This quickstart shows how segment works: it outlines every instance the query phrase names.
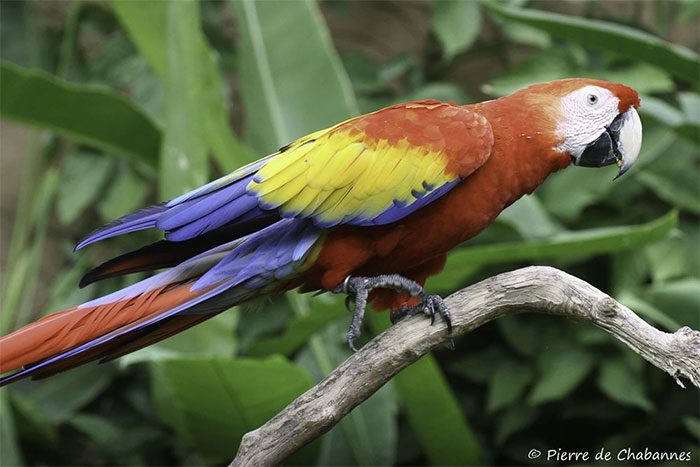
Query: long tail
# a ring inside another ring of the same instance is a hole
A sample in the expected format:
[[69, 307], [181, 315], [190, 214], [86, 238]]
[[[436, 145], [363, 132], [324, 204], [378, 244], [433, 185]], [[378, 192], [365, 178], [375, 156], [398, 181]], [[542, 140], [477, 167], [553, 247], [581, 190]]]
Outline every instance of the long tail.
[[319, 238], [318, 230], [308, 223], [300, 220], [285, 219], [249, 236], [219, 246], [196, 256], [169, 270], [114, 293], [68, 310], [50, 315], [26, 326], [0, 339], [0, 373], [19, 370], [0, 380], [0, 386], [28, 377], [42, 378], [96, 359], [109, 360], [149, 345], [195, 325], [235, 305], [294, 283], [294, 276]]

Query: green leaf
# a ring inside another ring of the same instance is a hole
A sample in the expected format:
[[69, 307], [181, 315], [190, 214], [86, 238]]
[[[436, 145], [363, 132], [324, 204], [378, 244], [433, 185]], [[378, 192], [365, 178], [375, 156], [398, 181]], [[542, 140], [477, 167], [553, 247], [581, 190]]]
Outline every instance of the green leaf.
[[522, 238], [529, 240], [550, 237], [563, 231], [563, 227], [554, 221], [549, 215], [535, 194], [528, 196], [523, 196], [501, 213], [498, 218], [499, 221], [508, 224], [518, 232]]
[[567, 348], [559, 351], [546, 353], [540, 358], [541, 368], [541, 374], [528, 397], [528, 402], [534, 405], [559, 399], [565, 396], [578, 386], [592, 369], [594, 361], [593, 356], [583, 350], [575, 348]]
[[534, 423], [537, 419], [539, 415], [539, 408], [522, 405], [517, 405], [510, 408], [502, 415], [498, 418], [494, 437], [497, 444], [501, 445], [510, 437], [514, 434], [525, 429]]
[[506, 243], [461, 248], [449, 255], [446, 265], [442, 272], [428, 281], [428, 287], [440, 290], [453, 290], [461, 286], [473, 271], [481, 265], [519, 261], [523, 260], [538, 261], [546, 259], [579, 257], [610, 252], [615, 252], [654, 242], [663, 238], [677, 225], [677, 213], [673, 211], [660, 218], [645, 224], [630, 226], [616, 227], [561, 233], [547, 240]]
[[440, 41], [446, 59], [451, 60], [456, 55], [468, 49], [479, 35], [482, 21], [479, 2], [459, 0], [442, 0], [434, 4], [432, 14], [432, 28]]
[[72, 224], [89, 205], [93, 203], [104, 188], [113, 169], [113, 161], [109, 157], [77, 151], [69, 154], [63, 167], [58, 189], [57, 212], [60, 222], [64, 225]]
[[348, 78], [335, 51], [316, 3], [309, 0], [295, 1], [272, 1], [258, 2], [237, 0], [231, 2], [241, 33], [239, 49], [243, 101], [246, 109], [246, 141], [259, 153], [268, 153], [308, 133], [330, 126], [357, 114], [357, 107]]
[[[445, 376], [432, 355], [428, 354], [400, 372], [393, 381], [414, 432], [432, 465], [482, 465], [481, 448]], [[375, 313], [368, 316], [373, 332], [378, 333], [387, 327], [386, 317]]]
[[123, 441], [124, 435], [118, 427], [108, 419], [88, 414], [77, 414], [68, 421], [72, 427], [79, 431], [85, 436], [93, 440], [99, 448], [112, 452], [120, 449], [120, 445]]
[[700, 440], [700, 418], [687, 416], [683, 418], [683, 423], [686, 428], [691, 435]]
[[625, 405], [638, 407], [648, 412], [652, 411], [654, 407], [645, 394], [644, 382], [638, 372], [633, 370], [629, 363], [623, 359], [619, 358], [603, 360], [597, 380], [599, 389], [612, 400], [621, 404]]
[[667, 93], [675, 91], [676, 87], [671, 76], [660, 68], [646, 63], [635, 63], [629, 66], [605, 71], [601, 73], [596, 73], [600, 78], [612, 82], [623, 83], [641, 94], [652, 93]]
[[18, 443], [18, 439], [15, 424], [15, 417], [8, 402], [8, 391], [0, 391], [0, 413], [2, 413], [2, 417], [0, 417], [0, 446], [3, 446], [0, 450], [0, 464], [7, 466], [18, 465], [24, 465], [23, 456]]
[[105, 195], [99, 200], [98, 209], [101, 216], [104, 221], [110, 221], [135, 210], [143, 205], [148, 194], [149, 188], [147, 181], [127, 165], [121, 165], [117, 171], [115, 179], [109, 186]]
[[[680, 110], [675, 107], [664, 100], [648, 96], [642, 96], [639, 112], [643, 118], [653, 120], [674, 130], [679, 136], [696, 145], [700, 142], [700, 122], [696, 121], [688, 120], [686, 115]], [[644, 141], [650, 141], [646, 137]]]
[[489, 10], [506, 19], [537, 28], [559, 38], [580, 44], [586, 47], [595, 48], [619, 54], [627, 58], [634, 59], [657, 66], [687, 81], [698, 84], [699, 78], [700, 60], [695, 52], [682, 46], [665, 41], [658, 37], [625, 25], [552, 13], [531, 9], [525, 9], [509, 7], [497, 2], [483, 3]]
[[[208, 44], [200, 28], [189, 28], [188, 39], [197, 51], [195, 55], [200, 59], [196, 66], [200, 72], [199, 76], [203, 82], [200, 96], [203, 100], [200, 104], [207, 109], [202, 116], [204, 120], [203, 126], [208, 146], [223, 169], [229, 170], [251, 159], [249, 151], [237, 139], [228, 124], [227, 94], [219, 72], [218, 57]], [[165, 83], [169, 82], [168, 53], [174, 45], [168, 31], [169, 24], [168, 13], [171, 1], [158, 1], [134, 2], [119, 0], [112, 0], [111, 4], [120, 22], [161, 81]], [[197, 6], [192, 5], [185, 8], [191, 10]], [[197, 59], [191, 56], [192, 61]]]
[[276, 353], [290, 355], [306, 343], [310, 337], [337, 319], [349, 316], [343, 305], [334, 300], [327, 302], [323, 302], [318, 298], [310, 301], [310, 310], [308, 314], [302, 315], [297, 315], [290, 321], [282, 335], [278, 337], [264, 338], [254, 341], [245, 354], [252, 356], [264, 356]]
[[175, 360], [160, 361], [151, 365], [153, 372], [159, 375], [155, 381], [166, 386], [165, 391], [156, 392], [155, 396], [163, 400], [158, 401], [160, 409], [168, 407], [171, 413], [161, 414], [166, 422], [182, 435], [208, 463], [219, 463], [230, 458], [235, 451], [235, 447], [245, 433], [261, 425], [277, 413], [296, 397], [311, 386], [311, 381], [307, 373], [278, 355], [264, 359], [186, 358]]
[[500, 362], [507, 358], [503, 351], [498, 347], [490, 347], [482, 351], [470, 353], [456, 360], [448, 362], [448, 371], [456, 373], [474, 382], [485, 383], [491, 379]]
[[517, 362], [512, 360], [504, 360], [497, 367], [489, 383], [489, 387], [487, 399], [487, 410], [490, 412], [495, 412], [500, 409], [511, 405], [522, 395], [526, 388], [533, 378], [533, 374], [529, 366]]
[[0, 93], [3, 97], [0, 101], [0, 113], [2, 117], [45, 128], [94, 147], [130, 157], [134, 160], [155, 167], [161, 141], [160, 131], [152, 121], [135, 105], [110, 89], [94, 85], [73, 84], [38, 70], [23, 69], [5, 62], [0, 62]]
[[11, 390], [18, 392], [28, 401], [42, 410], [52, 422], [59, 423], [68, 419], [75, 413], [91, 402], [107, 388], [115, 376], [115, 365], [90, 365], [77, 367], [69, 372], [53, 375], [51, 381], [45, 384], [22, 381], [13, 385]]
[[687, 277], [671, 282], [652, 285], [642, 295], [643, 298], [682, 325], [689, 326], [694, 329], [700, 328], [700, 296], [700, 279], [691, 277]]
[[162, 80], [168, 75], [168, 60], [166, 51], [168, 38], [166, 32], [168, 20], [166, 14], [168, 1], [154, 1], [136, 2], [120, 0], [111, 0], [110, 4], [120, 22], [138, 48], [140, 52], [150, 65], [153, 70]]
[[694, 214], [700, 214], [700, 178], [700, 173], [695, 170], [674, 170], [664, 174], [648, 171], [639, 173], [636, 178], [661, 198], [678, 207]]
[[165, 86], [166, 91], [165, 124], [162, 149], [161, 147], [160, 194], [163, 199], [169, 199], [202, 185], [208, 180], [208, 165], [205, 120], [208, 109], [204, 104], [207, 90], [207, 84], [202, 65], [201, 48], [198, 40], [200, 32], [200, 16], [198, 3], [192, 0], [168, 1], [166, 14], [167, 60]]
[[700, 273], [700, 226], [696, 222], [682, 222], [678, 229], [673, 231], [668, 238], [646, 247], [644, 258], [650, 263], [649, 272], [655, 283], [661, 283], [692, 276], [698, 277]]
[[504, 96], [510, 94], [515, 91], [535, 83], [560, 79], [571, 76], [573, 69], [572, 70], [571, 58], [563, 53], [555, 52], [554, 54], [550, 49], [534, 55], [509, 69], [503, 74], [491, 80], [489, 83], [482, 86], [482, 91], [487, 94], [497, 96]]

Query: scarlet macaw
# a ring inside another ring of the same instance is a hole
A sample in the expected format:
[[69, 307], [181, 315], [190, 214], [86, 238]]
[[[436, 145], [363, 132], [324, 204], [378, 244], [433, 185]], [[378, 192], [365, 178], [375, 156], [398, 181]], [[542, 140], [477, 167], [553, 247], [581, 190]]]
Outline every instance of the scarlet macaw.
[[295, 289], [346, 292], [356, 303], [347, 341], [353, 346], [368, 300], [378, 309], [392, 309], [392, 321], [415, 311], [441, 315], [450, 327], [449, 312], [439, 296], [425, 294], [422, 287], [427, 277], [442, 270], [448, 250], [483, 231], [506, 206], [538, 187], [548, 176], [572, 163], [595, 168], [617, 163], [620, 177], [636, 161], [641, 145], [642, 125], [635, 110], [639, 105], [638, 93], [623, 85], [588, 79], [569, 79], [533, 85], [502, 98], [463, 107], [430, 99], [394, 105], [305, 136], [263, 158], [176, 199], [129, 214], [92, 233], [78, 244], [77, 249], [106, 238], [153, 227], [165, 232], [165, 240], [116, 258], [88, 272], [80, 285], [126, 273], [172, 267], [120, 291], [36, 321], [0, 339], [0, 373], [20, 370], [0, 380], [3, 385], [29, 376], [41, 378], [96, 359], [109, 360], [156, 342], [257, 296]]

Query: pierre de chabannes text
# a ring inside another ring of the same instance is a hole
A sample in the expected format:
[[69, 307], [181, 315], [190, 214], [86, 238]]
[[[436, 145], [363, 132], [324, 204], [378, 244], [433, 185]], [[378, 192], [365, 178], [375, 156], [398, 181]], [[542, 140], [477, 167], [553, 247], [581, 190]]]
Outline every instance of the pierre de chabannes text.
[[547, 460], [564, 461], [587, 461], [591, 460], [604, 461], [609, 461], [615, 459], [618, 461], [675, 461], [686, 462], [692, 460], [691, 451], [656, 451], [645, 448], [642, 450], [635, 450], [631, 448], [624, 448], [617, 450], [610, 450], [602, 448], [594, 453], [586, 451], [568, 451], [561, 449], [551, 449], [547, 450]]

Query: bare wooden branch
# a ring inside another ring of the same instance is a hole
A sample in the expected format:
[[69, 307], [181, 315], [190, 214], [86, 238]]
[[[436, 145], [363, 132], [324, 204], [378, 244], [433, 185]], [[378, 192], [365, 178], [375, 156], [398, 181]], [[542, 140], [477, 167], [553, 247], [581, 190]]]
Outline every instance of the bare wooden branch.
[[451, 338], [465, 334], [490, 321], [504, 315], [525, 312], [542, 312], [591, 322], [612, 334], [655, 366], [668, 373], [684, 388], [681, 377], [700, 387], [700, 332], [684, 327], [673, 333], [663, 332], [646, 323], [632, 311], [584, 281], [556, 269], [548, 267], [529, 267], [496, 276], [459, 291], [445, 299], [452, 313], [453, 335], [448, 335], [444, 324], [438, 319], [432, 327], [429, 320], [418, 317], [403, 320], [375, 338], [341, 364], [323, 380], [298, 398], [261, 427], [244, 435], [232, 466], [254, 466], [279, 464], [292, 453], [329, 430], [354, 408], [369, 397], [396, 374], [435, 347]]

